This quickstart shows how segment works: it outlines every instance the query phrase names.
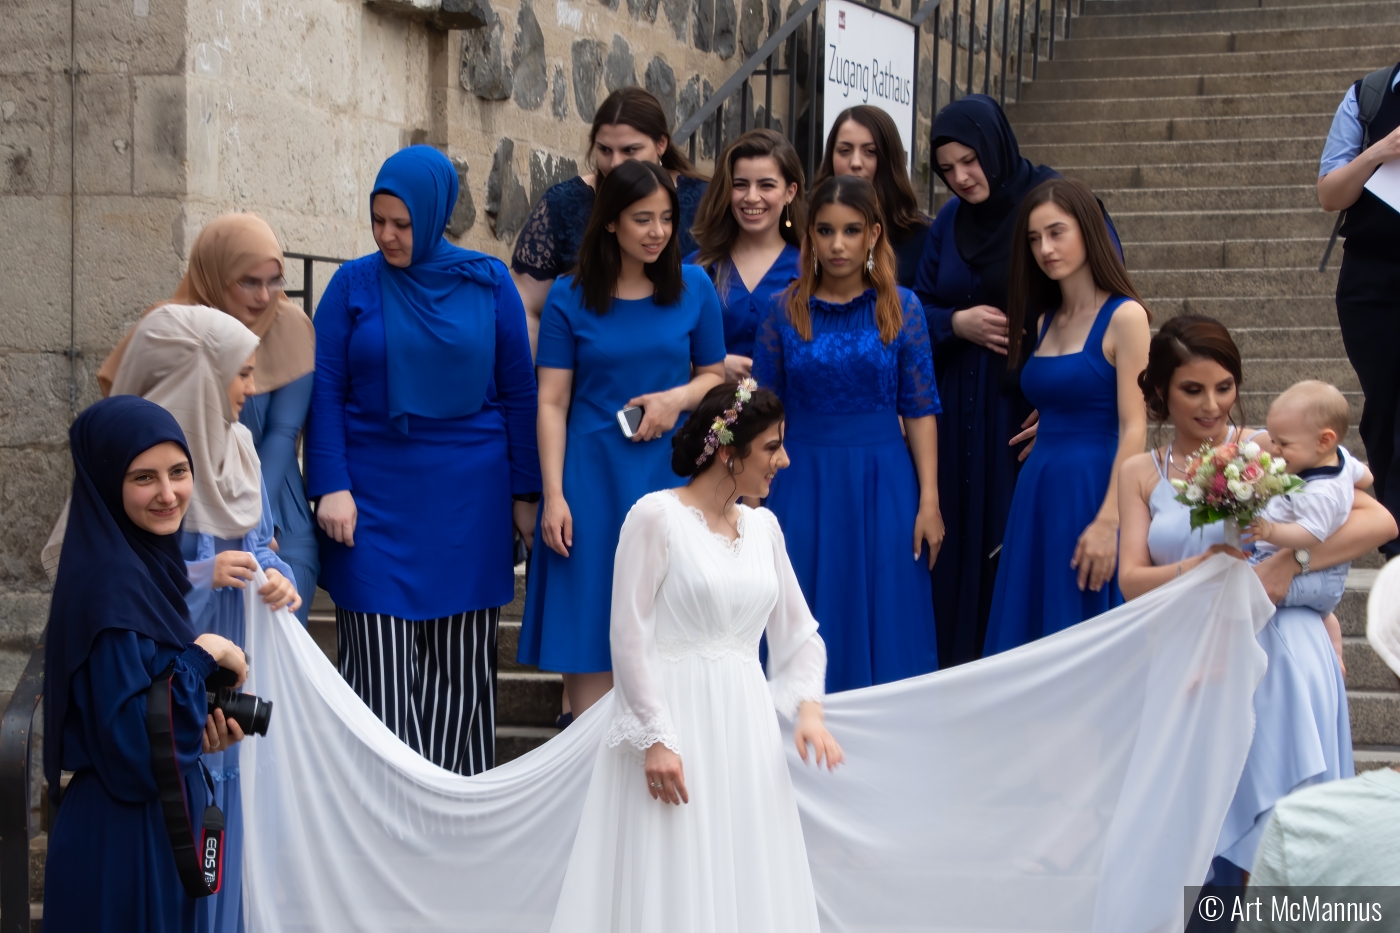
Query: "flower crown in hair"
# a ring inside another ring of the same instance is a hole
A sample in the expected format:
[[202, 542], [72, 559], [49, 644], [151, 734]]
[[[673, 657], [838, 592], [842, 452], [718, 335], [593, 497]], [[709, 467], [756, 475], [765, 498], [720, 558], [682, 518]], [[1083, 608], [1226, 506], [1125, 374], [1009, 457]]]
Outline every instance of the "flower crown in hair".
[[739, 382], [733, 406], [725, 411], [722, 416], [716, 418], [706, 436], [703, 453], [695, 460], [697, 468], [703, 466], [706, 461], [715, 454], [719, 447], [733, 444], [734, 438], [731, 427], [736, 421], [744, 406], [752, 397], [752, 393], [759, 387], [753, 378], [745, 378]]

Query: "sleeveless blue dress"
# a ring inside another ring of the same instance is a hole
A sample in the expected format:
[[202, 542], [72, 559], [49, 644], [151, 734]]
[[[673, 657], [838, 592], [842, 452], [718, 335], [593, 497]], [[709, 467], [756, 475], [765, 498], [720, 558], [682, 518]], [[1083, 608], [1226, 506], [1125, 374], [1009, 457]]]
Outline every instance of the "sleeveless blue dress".
[[[1302, 786], [1354, 776], [1354, 770], [1348, 702], [1340, 667], [1319, 613], [1307, 607], [1280, 608], [1255, 638], [1268, 655], [1268, 667], [1254, 694], [1255, 732], [1241, 778], [1221, 831], [1216, 850], [1215, 877], [1231, 877], [1228, 867], [1217, 864], [1220, 858], [1245, 871], [1251, 871], [1259, 843], [1276, 801]], [[1148, 501], [1152, 517], [1147, 541], [1153, 565], [1162, 566], [1192, 557], [1223, 541], [1223, 522], [1192, 531], [1187, 507], [1175, 501], [1175, 493], [1166, 478], [1166, 468], [1154, 450], [1154, 459], [1163, 478], [1154, 488]]]
[[805, 340], [789, 325], [781, 300], [771, 307], [756, 342], [753, 371], [758, 382], [778, 394], [786, 408], [785, 446], [792, 464], [775, 478], [766, 506], [780, 519], [793, 568], [828, 649], [827, 692], [837, 692], [929, 673], [937, 668], [936, 634], [926, 557], [914, 561], [911, 548], [920, 492], [913, 462], [901, 432], [899, 419], [937, 415], [940, 409], [922, 306], [910, 292], [900, 287], [905, 324], [893, 343], [884, 344], [875, 321], [875, 290], [869, 290], [847, 305], [811, 300], [812, 340]]
[[[1114, 295], [1101, 307], [1081, 352], [1047, 357], [1032, 355], [1023, 368], [1021, 389], [1040, 415], [1036, 445], [1022, 467], [1011, 503], [993, 595], [984, 654], [989, 655], [1008, 650], [1063, 629], [1104, 612], [1124, 602], [1115, 576], [1099, 592], [1079, 590], [1076, 570], [1070, 566], [1079, 537], [1096, 516], [1107, 493], [1119, 440], [1116, 371], [1103, 355], [1102, 342], [1115, 310], [1128, 298]], [[1054, 312], [1046, 313], [1036, 348], [1050, 326]]]

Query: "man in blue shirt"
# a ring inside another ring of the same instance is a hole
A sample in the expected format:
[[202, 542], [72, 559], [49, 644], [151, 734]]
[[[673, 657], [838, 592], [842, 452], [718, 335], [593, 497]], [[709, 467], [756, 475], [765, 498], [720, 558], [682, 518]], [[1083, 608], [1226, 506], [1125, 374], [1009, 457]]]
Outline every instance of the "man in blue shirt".
[[[1400, 212], [1363, 187], [1378, 166], [1400, 158], [1400, 65], [1391, 68], [1378, 106], [1367, 127], [1362, 123], [1360, 80], [1349, 90], [1337, 112], [1323, 152], [1318, 181], [1319, 199], [1324, 211], [1347, 211], [1339, 233], [1347, 239], [1336, 297], [1340, 327], [1347, 355], [1357, 374], [1365, 400], [1359, 429], [1375, 479], [1376, 495], [1395, 517], [1400, 518], [1400, 373]], [[1400, 538], [1381, 547], [1388, 556], [1400, 556]]]

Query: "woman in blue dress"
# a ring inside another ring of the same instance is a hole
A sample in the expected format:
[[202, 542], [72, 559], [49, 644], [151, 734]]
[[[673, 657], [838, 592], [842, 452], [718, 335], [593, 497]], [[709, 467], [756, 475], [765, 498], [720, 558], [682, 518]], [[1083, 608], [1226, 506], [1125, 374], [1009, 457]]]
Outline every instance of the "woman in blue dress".
[[523, 307], [501, 260], [454, 246], [442, 236], [459, 192], [456, 172], [448, 158], [430, 146], [411, 146], [385, 160], [370, 195], [370, 220], [379, 251], [343, 265], [330, 281], [316, 314], [317, 348], [314, 393], [306, 446], [308, 493], [318, 499], [323, 584], [336, 604], [339, 672], [398, 738], [435, 764], [459, 774], [475, 774], [494, 766], [498, 611], [514, 594], [514, 530], [532, 534], [540, 488], [535, 432], [536, 392]]
[[[1243, 370], [1239, 351], [1225, 326], [1207, 317], [1184, 315], [1168, 321], [1153, 339], [1141, 388], [1152, 422], [1172, 428], [1167, 443], [1124, 461], [1120, 485], [1122, 527], [1120, 582], [1129, 600], [1178, 578], [1216, 552], [1224, 550], [1223, 522], [1191, 529], [1189, 508], [1177, 501], [1170, 480], [1183, 478], [1186, 462], [1202, 444], [1243, 443], [1268, 433], [1237, 426]], [[1255, 567], [1280, 610], [1256, 636], [1270, 660], [1254, 695], [1255, 732], [1242, 777], [1223, 826], [1213, 866], [1214, 884], [1242, 886], [1241, 872], [1251, 871], [1261, 835], [1276, 801], [1299, 787], [1353, 775], [1351, 731], [1343, 673], [1317, 610], [1288, 605], [1315, 576], [1305, 577], [1293, 551], [1284, 549]], [[1356, 495], [1352, 515], [1336, 534], [1311, 551], [1310, 569], [1325, 569], [1355, 559], [1395, 535], [1395, 522], [1373, 497]]]
[[[1120, 462], [1144, 448], [1146, 415], [1137, 381], [1147, 362], [1150, 316], [1142, 305], [1114, 247], [1097, 200], [1087, 186], [1074, 180], [1054, 179], [1032, 189], [1023, 202], [1014, 234], [1008, 301], [1008, 358], [1021, 364], [1021, 388], [1039, 413], [1037, 441], [1017, 479], [996, 577], [984, 654], [998, 653], [1066, 628], [1122, 603], [1115, 575], [1118, 539], [1117, 479]], [[1036, 320], [1039, 337], [1032, 350], [1022, 338], [1024, 320]]]
[[[243, 732], [219, 712], [207, 715], [205, 679], [222, 665], [242, 678], [246, 671], [242, 651], [226, 638], [208, 633], [197, 636], [184, 599], [190, 588], [177, 539], [193, 490], [190, 456], [183, 433], [169, 412], [150, 402], [126, 396], [96, 402], [79, 416], [69, 430], [75, 476], [46, 637], [44, 700], [44, 769], [56, 814], [47, 852], [44, 898], [44, 928], [57, 933], [100, 933], [139, 930], [155, 933], [193, 933], [199, 904], [182, 887], [161, 807], [146, 722], [146, 693], [156, 679], [170, 671], [171, 722], [177, 762], [192, 810], [201, 813], [209, 796], [198, 764], [200, 753], [239, 742]], [[62, 771], [74, 772], [66, 790], [60, 792]]]
[[[178, 539], [192, 587], [185, 597], [195, 631], [223, 636], [241, 647], [245, 639], [244, 588], [260, 568], [269, 580], [260, 593], [267, 605], [295, 610], [302, 604], [294, 584], [293, 570], [272, 551], [273, 519], [250, 431], [236, 420], [245, 401], [255, 390], [254, 363], [258, 337], [232, 316], [204, 306], [165, 305], [150, 312], [134, 330], [112, 381], [113, 396], [138, 395], [169, 410], [181, 425], [192, 457], [194, 493]], [[215, 801], [226, 817], [226, 859], [223, 888], [198, 906], [198, 930], [231, 933], [242, 930], [241, 859], [243, 833], [238, 748], [204, 757], [215, 786]]]
[[[544, 544], [532, 552], [518, 661], [563, 674], [569, 707], [576, 717], [612, 688], [609, 630], [614, 557], [623, 521], [633, 504], [646, 494], [678, 485], [680, 479], [672, 472], [669, 438], [680, 418], [723, 380], [725, 350], [719, 304], [713, 285], [700, 267], [682, 264], [674, 227], [680, 209], [669, 172], [654, 163], [632, 160], [615, 167], [599, 184], [598, 201], [580, 247], [578, 271], [555, 282], [544, 308], [539, 339], [539, 443], [544, 492], [538, 535]], [[624, 435], [618, 412], [636, 405], [644, 413], [630, 437]]]
[[695, 217], [694, 235], [701, 248], [684, 259], [705, 269], [715, 283], [720, 299], [724, 321], [726, 381], [735, 382], [750, 376], [756, 333], [774, 296], [798, 277], [801, 235], [806, 226], [802, 168], [796, 151], [786, 139], [772, 130], [756, 129], [739, 136], [716, 162], [717, 171]]
[[814, 189], [829, 177], [852, 175], [866, 179], [875, 187], [885, 228], [885, 237], [896, 258], [898, 285], [913, 288], [926, 242], [930, 219], [921, 210], [907, 168], [907, 157], [896, 123], [883, 109], [868, 105], [858, 105], [838, 113], [826, 141], [824, 155], [813, 184]]
[[785, 445], [792, 465], [774, 481], [766, 506], [779, 517], [795, 572], [828, 648], [827, 691], [837, 692], [922, 674], [938, 668], [929, 572], [943, 537], [937, 486], [937, 438], [935, 418], [939, 408], [931, 351], [918, 299], [896, 284], [894, 254], [885, 241], [876, 190], [863, 178], [838, 175], [819, 185], [812, 196], [801, 276], [782, 301], [775, 302], [760, 332], [754, 363], [756, 380], [779, 395], [786, 409]]
[[601, 180], [622, 161], [637, 159], [661, 165], [670, 173], [677, 193], [679, 212], [675, 221], [675, 234], [683, 257], [698, 248], [690, 230], [708, 182], [679, 148], [671, 145], [670, 128], [665, 112], [653, 94], [631, 85], [612, 92], [596, 110], [590, 132], [588, 156], [595, 171], [550, 186], [533, 209], [517, 240], [510, 265], [529, 320], [532, 346], [536, 341], [542, 309], [556, 279], [574, 270]]
[[[271, 503], [278, 557], [293, 568], [298, 592], [308, 596], [296, 613], [305, 625], [320, 570], [316, 537], [297, 454], [297, 445], [309, 409], [314, 361], [314, 328], [304, 311], [285, 297], [284, 260], [281, 247], [269, 224], [253, 213], [220, 215], [204, 227], [193, 245], [186, 274], [168, 303], [213, 307], [232, 315], [260, 338], [256, 358], [257, 393], [248, 400], [239, 419], [252, 431]], [[129, 333], [98, 370], [97, 379], [104, 394], [108, 394], [130, 338]]]

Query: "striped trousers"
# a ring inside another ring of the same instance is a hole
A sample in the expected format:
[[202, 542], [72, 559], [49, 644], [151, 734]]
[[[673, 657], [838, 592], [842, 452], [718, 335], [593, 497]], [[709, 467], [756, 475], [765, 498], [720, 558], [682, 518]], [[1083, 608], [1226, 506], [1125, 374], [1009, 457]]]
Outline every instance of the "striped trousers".
[[396, 736], [424, 757], [446, 769], [464, 775], [477, 774], [494, 766], [495, 714], [497, 688], [497, 633], [500, 611], [499, 606], [426, 621], [411, 621], [388, 615], [356, 612], [336, 608], [338, 668], [345, 680]]

